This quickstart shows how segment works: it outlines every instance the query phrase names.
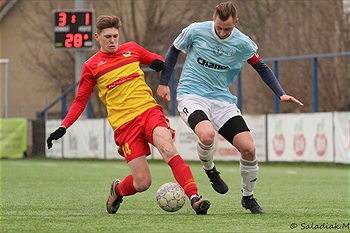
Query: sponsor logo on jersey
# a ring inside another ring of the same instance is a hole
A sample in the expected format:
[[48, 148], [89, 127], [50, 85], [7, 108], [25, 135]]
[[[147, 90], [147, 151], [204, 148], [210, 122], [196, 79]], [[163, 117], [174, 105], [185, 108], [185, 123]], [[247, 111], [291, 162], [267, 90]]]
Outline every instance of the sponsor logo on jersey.
[[102, 65], [107, 63], [107, 61], [100, 61], [97, 66], [98, 67]]
[[216, 64], [199, 57], [198, 59], [197, 57], [197, 63], [205, 67], [213, 69], [221, 70], [225, 70], [229, 69], [229, 66], [223, 66], [219, 64]]
[[141, 76], [139, 75], [141, 74], [135, 73], [132, 74], [127, 76], [119, 79], [111, 83], [106, 85], [106, 87], [109, 91], [110, 90], [126, 82], [134, 79]]

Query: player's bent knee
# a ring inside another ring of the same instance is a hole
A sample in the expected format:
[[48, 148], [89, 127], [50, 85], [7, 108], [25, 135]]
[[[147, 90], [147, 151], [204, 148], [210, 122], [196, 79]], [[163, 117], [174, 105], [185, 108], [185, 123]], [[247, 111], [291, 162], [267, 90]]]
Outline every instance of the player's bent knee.
[[138, 192], [142, 192], [148, 190], [151, 185], [152, 181], [149, 179], [145, 180], [140, 181], [142, 182], [135, 183], [135, 188]]
[[214, 142], [215, 135], [215, 131], [206, 131], [208, 132], [198, 133], [197, 135], [199, 139], [200, 142], [204, 145], [208, 146], [213, 144]]
[[160, 143], [155, 145], [162, 157], [165, 161], [166, 162], [167, 162], [178, 153], [177, 148], [176, 150], [175, 146], [172, 141], [165, 141], [167, 142]]
[[243, 148], [241, 152], [242, 158], [248, 161], [252, 161], [256, 159], [256, 149], [254, 145], [251, 146], [246, 148]]

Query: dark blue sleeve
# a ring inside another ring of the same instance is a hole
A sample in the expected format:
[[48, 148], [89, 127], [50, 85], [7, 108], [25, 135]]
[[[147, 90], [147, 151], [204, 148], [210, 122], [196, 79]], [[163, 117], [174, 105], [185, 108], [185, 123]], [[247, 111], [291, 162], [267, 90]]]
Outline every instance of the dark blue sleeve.
[[165, 60], [163, 69], [161, 73], [160, 84], [163, 85], [168, 85], [168, 83], [170, 79], [177, 61], [180, 50], [176, 49], [174, 45], [172, 44], [169, 48], [167, 52]]
[[270, 68], [260, 59], [258, 62], [252, 65], [253, 67], [258, 73], [263, 80], [275, 94], [279, 97], [285, 94], [286, 94], [276, 77]]

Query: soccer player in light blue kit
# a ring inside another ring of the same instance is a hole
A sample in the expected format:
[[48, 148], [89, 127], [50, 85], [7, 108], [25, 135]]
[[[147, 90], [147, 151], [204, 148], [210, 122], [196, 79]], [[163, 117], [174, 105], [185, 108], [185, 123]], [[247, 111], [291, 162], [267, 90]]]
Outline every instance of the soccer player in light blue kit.
[[157, 92], [158, 96], [168, 101], [170, 100], [170, 91], [168, 83], [177, 61], [180, 51], [187, 53], [185, 63], [180, 78], [177, 91], [178, 110], [182, 119], [196, 134], [198, 139], [197, 151], [201, 162], [214, 190], [222, 194], [228, 192], [228, 186], [221, 178], [219, 172], [216, 168], [213, 160], [215, 131], [221, 135], [230, 143], [237, 148], [241, 155], [240, 164], [240, 171], [242, 179], [242, 196], [241, 203], [244, 208], [248, 209], [254, 214], [264, 214], [265, 210], [259, 205], [253, 195], [256, 184], [259, 169], [256, 154], [256, 150], [251, 133], [236, 105], [237, 99], [229, 90], [229, 86], [233, 84], [234, 77], [239, 73], [243, 65], [247, 63], [251, 65], [275, 94], [283, 101], [292, 102], [302, 106], [303, 104], [292, 96], [286, 94], [271, 70], [262, 60], [257, 52], [257, 45], [247, 36], [235, 28], [238, 22], [236, 10], [232, 2], [227, 2], [216, 5], [212, 21], [193, 23], [183, 29], [168, 50]]

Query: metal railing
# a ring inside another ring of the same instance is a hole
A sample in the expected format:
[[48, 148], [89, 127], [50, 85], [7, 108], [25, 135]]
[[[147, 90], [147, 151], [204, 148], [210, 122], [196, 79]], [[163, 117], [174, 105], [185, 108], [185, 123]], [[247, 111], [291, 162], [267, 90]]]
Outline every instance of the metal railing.
[[[61, 106], [62, 110], [61, 111], [61, 116], [63, 120], [68, 111], [67, 108], [67, 96], [70, 92], [74, 91], [79, 84], [79, 81], [76, 82], [76, 83], [71, 86], [58, 97], [50, 104], [47, 106], [41, 111], [37, 113], [37, 118], [41, 120], [45, 120], [47, 115], [47, 112], [60, 101], [61, 101]], [[91, 101], [91, 99], [89, 99], [87, 107], [86, 106], [87, 112], [87, 118], [92, 118]]]
[[[330, 58], [346, 56], [350, 56], [350, 51], [346, 52], [338, 53], [318, 54], [306, 55], [283, 57], [267, 58], [263, 62], [273, 62], [273, 70], [278, 80], [279, 76], [279, 66], [280, 62], [309, 59], [312, 59], [313, 63], [312, 73], [313, 75], [313, 111], [318, 113], [318, 60], [325, 58]], [[62, 119], [66, 116], [67, 112], [67, 108], [66, 97], [70, 92], [75, 90], [79, 83], [78, 81], [66, 90], [61, 96], [57, 98], [50, 104], [41, 111], [37, 113], [37, 117], [42, 120], [46, 119], [47, 112], [55, 105], [60, 101], [62, 101]], [[174, 87], [176, 86], [175, 79], [175, 74], [183, 67], [183, 63], [178, 65], [176, 65], [169, 84], [171, 91], [171, 112], [172, 116], [176, 116], [176, 90]], [[238, 75], [237, 90], [237, 94], [238, 100], [237, 105], [239, 109], [243, 110], [242, 95], [242, 71]], [[279, 114], [279, 100], [276, 95], [274, 98], [274, 112]], [[91, 118], [92, 114], [91, 105], [91, 101], [89, 100], [86, 110], [87, 110], [87, 118]], [[149, 68], [143, 68], [144, 73], [154, 71]]]
[[[310, 55], [291, 56], [287, 57], [280, 57], [264, 59], [265, 62], [273, 62], [274, 66], [274, 70], [273, 70], [278, 80], [279, 72], [279, 62], [299, 60], [312, 59], [313, 63], [313, 67], [312, 71], [313, 77], [313, 112], [318, 112], [318, 60], [324, 58], [330, 58], [346, 56], [350, 56], [350, 51], [346, 52], [340, 53], [321, 54], [315, 55], [316, 54]], [[279, 100], [277, 96], [275, 96], [274, 99], [274, 108], [275, 113], [279, 113]]]

